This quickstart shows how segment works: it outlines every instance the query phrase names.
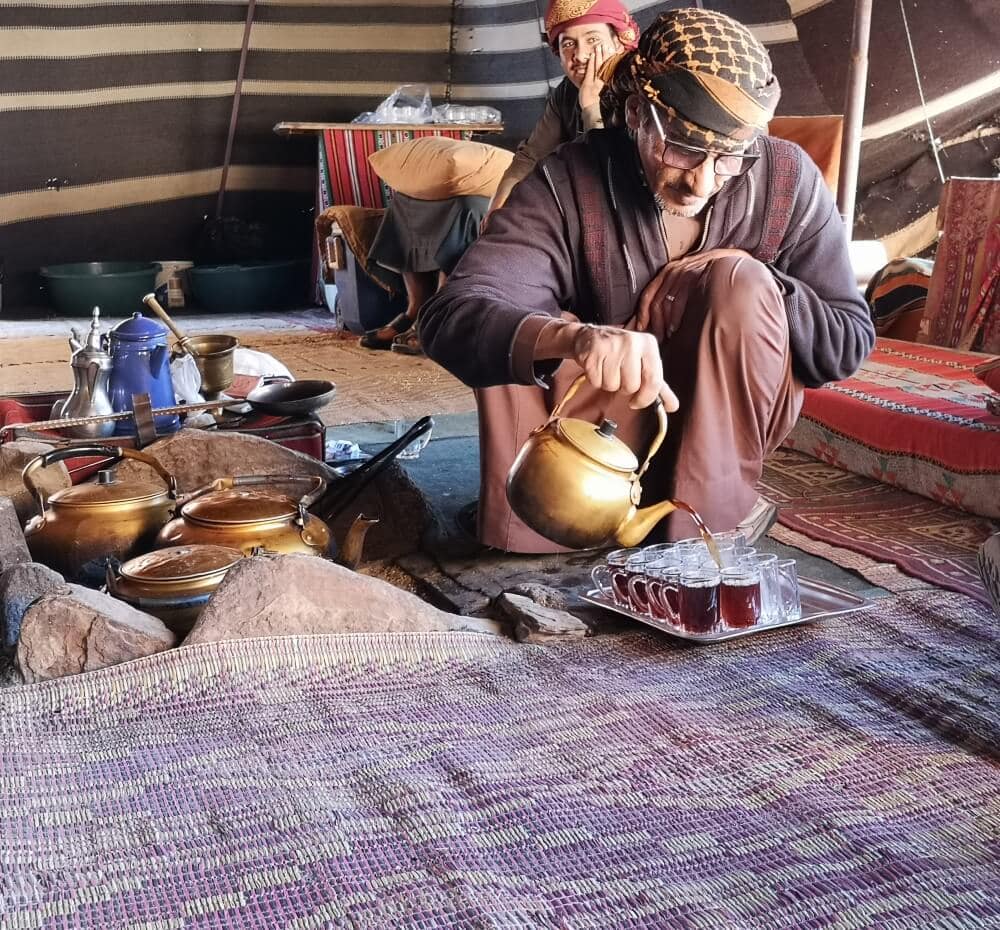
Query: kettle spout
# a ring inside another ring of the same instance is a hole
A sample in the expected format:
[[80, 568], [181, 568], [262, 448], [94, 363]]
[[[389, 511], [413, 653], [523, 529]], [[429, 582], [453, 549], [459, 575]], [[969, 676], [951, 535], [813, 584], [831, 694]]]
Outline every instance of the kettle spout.
[[619, 526], [615, 533], [615, 541], [624, 548], [631, 548], [639, 545], [649, 534], [659, 521], [677, 509], [672, 501], [669, 500], [643, 508], [637, 510]]
[[343, 544], [340, 548], [338, 562], [348, 568], [355, 570], [362, 560], [364, 544], [367, 533], [371, 527], [380, 522], [378, 518], [367, 518], [363, 514], [359, 514], [352, 523], [347, 533]]

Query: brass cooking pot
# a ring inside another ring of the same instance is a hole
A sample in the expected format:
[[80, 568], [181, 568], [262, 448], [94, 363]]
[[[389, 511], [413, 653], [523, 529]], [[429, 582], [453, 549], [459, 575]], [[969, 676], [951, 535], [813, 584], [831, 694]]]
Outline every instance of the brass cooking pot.
[[[156, 547], [210, 544], [238, 549], [248, 556], [254, 549], [261, 548], [285, 554], [300, 553], [324, 556], [330, 554], [331, 535], [327, 524], [307, 510], [325, 492], [326, 482], [319, 476], [260, 475], [221, 478], [194, 492], [182, 503], [178, 516], [163, 527], [156, 539]], [[308, 482], [314, 486], [298, 502], [268, 485]]]
[[587, 377], [582, 374], [571, 386], [546, 423], [534, 430], [521, 448], [507, 477], [506, 492], [512, 509], [524, 523], [543, 536], [571, 549], [583, 549], [614, 545], [630, 548], [639, 544], [661, 519], [677, 508], [670, 500], [639, 509], [642, 490], [640, 480], [666, 436], [667, 418], [660, 399], [653, 404], [659, 426], [641, 469], [633, 451], [614, 434], [618, 424], [606, 419], [599, 426], [587, 420], [560, 417], [560, 413]]
[[[36, 457], [25, 466], [22, 476], [25, 485], [38, 501], [40, 513], [29, 521], [24, 532], [33, 559], [59, 571], [69, 580], [87, 583], [99, 583], [105, 578], [105, 568], [109, 559], [125, 560], [151, 548], [158, 532], [173, 514], [177, 501], [176, 480], [154, 457], [130, 449], [107, 446], [89, 446], [55, 450]], [[85, 483], [58, 491], [46, 499], [34, 478], [38, 471], [60, 461], [79, 457], [100, 457], [110, 459], [109, 466], [99, 471], [97, 483]], [[143, 480], [119, 481], [114, 468], [124, 458], [135, 460], [152, 467], [163, 483]]]
[[129, 560], [117, 569], [109, 565], [107, 571], [107, 589], [109, 594], [161, 619], [171, 630], [180, 635], [189, 632], [199, 614], [230, 568], [245, 556], [240, 550], [216, 545], [193, 545], [172, 547], [153, 551]]

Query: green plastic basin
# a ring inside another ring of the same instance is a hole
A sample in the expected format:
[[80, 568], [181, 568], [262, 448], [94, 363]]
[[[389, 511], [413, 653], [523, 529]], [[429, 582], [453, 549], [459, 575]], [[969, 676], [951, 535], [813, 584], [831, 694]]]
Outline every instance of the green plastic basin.
[[41, 268], [40, 273], [46, 285], [50, 300], [57, 311], [65, 315], [89, 315], [94, 306], [99, 306], [104, 316], [127, 316], [144, 308], [142, 297], [154, 290], [156, 276], [161, 266], [157, 263], [119, 262], [92, 262], [54, 265]]
[[307, 300], [310, 266], [310, 259], [280, 261], [267, 261], [211, 266], [196, 266], [189, 272], [192, 289], [197, 303], [206, 310], [224, 312], [246, 312], [279, 309], [302, 305]]

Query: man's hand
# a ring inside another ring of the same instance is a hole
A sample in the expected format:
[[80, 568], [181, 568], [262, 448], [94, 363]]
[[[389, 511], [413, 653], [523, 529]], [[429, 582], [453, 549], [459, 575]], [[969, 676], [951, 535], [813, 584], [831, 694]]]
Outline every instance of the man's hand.
[[539, 335], [534, 357], [537, 361], [561, 358], [572, 359], [578, 363], [594, 388], [610, 392], [624, 392], [629, 398], [629, 405], [633, 410], [650, 406], [659, 396], [667, 412], [675, 412], [678, 406], [677, 398], [664, 380], [659, 344], [650, 334], [625, 330], [612, 326], [600, 326], [560, 320], [555, 320], [543, 328]]
[[732, 249], [716, 249], [689, 255], [668, 263], [651, 280], [640, 296], [634, 321], [634, 327], [637, 331], [651, 333], [658, 343], [670, 338], [679, 326], [691, 294], [708, 265], [713, 261], [725, 257], [748, 257], [748, 252]]
[[598, 103], [605, 83], [598, 78], [601, 66], [608, 56], [603, 45], [597, 45], [592, 50], [586, 63], [586, 69], [584, 77], [579, 87], [579, 105], [582, 111]]

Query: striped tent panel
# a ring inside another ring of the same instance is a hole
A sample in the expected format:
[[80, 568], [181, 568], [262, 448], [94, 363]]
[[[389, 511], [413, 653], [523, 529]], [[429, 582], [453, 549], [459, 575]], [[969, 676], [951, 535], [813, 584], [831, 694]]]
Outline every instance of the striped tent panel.
[[[38, 303], [36, 269], [43, 264], [66, 261], [189, 257], [199, 226], [212, 209], [222, 162], [246, 9], [243, 0], [180, 0], [161, 2], [62, 0], [0, 0], [0, 138], [7, 140], [0, 180], [0, 255], [6, 264], [8, 303]], [[401, 83], [428, 83], [436, 103], [450, 100], [496, 106], [504, 114], [505, 134], [488, 141], [511, 146], [528, 132], [540, 113], [546, 93], [561, 77], [558, 62], [541, 40], [543, 0], [409, 0], [371, 3], [348, 0], [257, 0], [225, 209], [303, 228], [316, 199], [317, 148], [314, 139], [276, 137], [272, 128], [279, 121], [347, 121], [378, 103]], [[786, 0], [722, 0], [708, 5], [743, 19], [769, 47], [785, 87], [784, 112], [825, 112], [825, 103], [799, 49], [795, 27]], [[627, 0], [642, 26], [674, 3]]]
[[[46, 0], [0, 0], [0, 136], [5, 142], [0, 179], [0, 255], [7, 269], [5, 295], [10, 303], [37, 302], [37, 266], [58, 261], [189, 256], [197, 228], [212, 206], [223, 155], [246, 6], [244, 0]], [[346, 121], [373, 107], [401, 83], [427, 83], [435, 100], [494, 105], [504, 113], [505, 133], [488, 141], [511, 146], [532, 127], [549, 88], [561, 78], [558, 62], [540, 39], [545, 0], [258, 0], [225, 210], [301, 225], [315, 203], [316, 143], [307, 137], [280, 138], [271, 131], [278, 121]], [[928, 152], [916, 88], [895, 1], [876, 3], [862, 168], [865, 189], [859, 199], [859, 232], [913, 248], [927, 238], [940, 190]], [[1000, 103], [1000, 27], [989, 0], [955, 0], [946, 6], [906, 2], [934, 129], [946, 141], [949, 174], [981, 174], [1000, 153], [1000, 138], [981, 128]], [[779, 115], [813, 115], [842, 111], [854, 0], [706, 0], [705, 5], [740, 18], [767, 44], [783, 87]], [[643, 27], [663, 10], [691, 2], [625, 1]]]

